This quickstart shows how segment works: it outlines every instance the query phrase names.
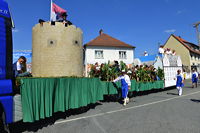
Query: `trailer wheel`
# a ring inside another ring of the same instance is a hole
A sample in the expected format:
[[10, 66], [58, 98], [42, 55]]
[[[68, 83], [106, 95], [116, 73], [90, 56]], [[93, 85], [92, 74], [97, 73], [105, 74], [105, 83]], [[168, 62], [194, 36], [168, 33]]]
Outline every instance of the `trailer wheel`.
[[2, 131], [2, 133], [10, 133], [8, 126], [5, 122], [6, 120], [5, 112], [4, 111], [0, 111], [0, 131]]

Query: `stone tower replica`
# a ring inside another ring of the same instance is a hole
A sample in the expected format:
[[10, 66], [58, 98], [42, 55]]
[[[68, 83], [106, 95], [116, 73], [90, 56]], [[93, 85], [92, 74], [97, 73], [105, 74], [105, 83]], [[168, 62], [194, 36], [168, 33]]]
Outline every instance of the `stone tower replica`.
[[83, 76], [83, 57], [82, 36], [82, 30], [79, 28], [77, 28], [73, 25], [67, 26], [67, 27], [61, 22], [56, 22], [52, 26], [51, 22], [45, 22], [42, 24], [37, 24], [33, 27], [32, 32], [32, 73], [34, 77], [53, 77], [74, 76], [79, 76], [77, 77]]

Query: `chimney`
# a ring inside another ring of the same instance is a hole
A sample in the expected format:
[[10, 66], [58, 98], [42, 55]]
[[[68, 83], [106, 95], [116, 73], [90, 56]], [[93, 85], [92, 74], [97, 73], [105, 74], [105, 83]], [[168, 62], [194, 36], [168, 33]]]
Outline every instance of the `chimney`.
[[103, 30], [101, 29], [100, 28], [99, 35], [102, 35], [103, 34]]

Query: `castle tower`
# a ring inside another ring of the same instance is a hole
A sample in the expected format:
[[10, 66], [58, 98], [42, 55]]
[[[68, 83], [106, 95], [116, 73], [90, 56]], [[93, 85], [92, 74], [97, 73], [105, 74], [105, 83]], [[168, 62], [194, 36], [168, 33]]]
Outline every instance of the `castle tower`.
[[51, 22], [45, 22], [42, 24], [37, 24], [33, 27], [32, 32], [32, 73], [34, 77], [52, 77], [73, 76], [82, 76], [83, 74], [83, 57], [82, 36], [82, 32], [80, 28], [77, 28], [73, 25], [72, 25], [65, 27], [65, 25], [61, 22], [55, 22], [55, 25], [51, 25]]

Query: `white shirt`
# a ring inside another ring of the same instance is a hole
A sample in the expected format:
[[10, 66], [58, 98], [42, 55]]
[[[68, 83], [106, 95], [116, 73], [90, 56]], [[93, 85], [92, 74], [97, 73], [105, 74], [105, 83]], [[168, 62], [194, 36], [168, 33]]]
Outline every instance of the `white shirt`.
[[125, 82], [129, 85], [127, 86], [131, 86], [131, 82], [129, 76], [125, 74], [124, 76], [120, 76], [113, 81], [114, 82], [116, 82], [122, 79], [125, 79]]
[[21, 71], [22, 69], [22, 67], [20, 63], [18, 61], [17, 64], [17, 71]]
[[158, 52], [159, 50], [159, 53], [164, 54], [164, 49], [163, 48], [159, 48]]
[[198, 73], [196, 72], [194, 72], [192, 73], [196, 75], [196, 78], [198, 78]]

